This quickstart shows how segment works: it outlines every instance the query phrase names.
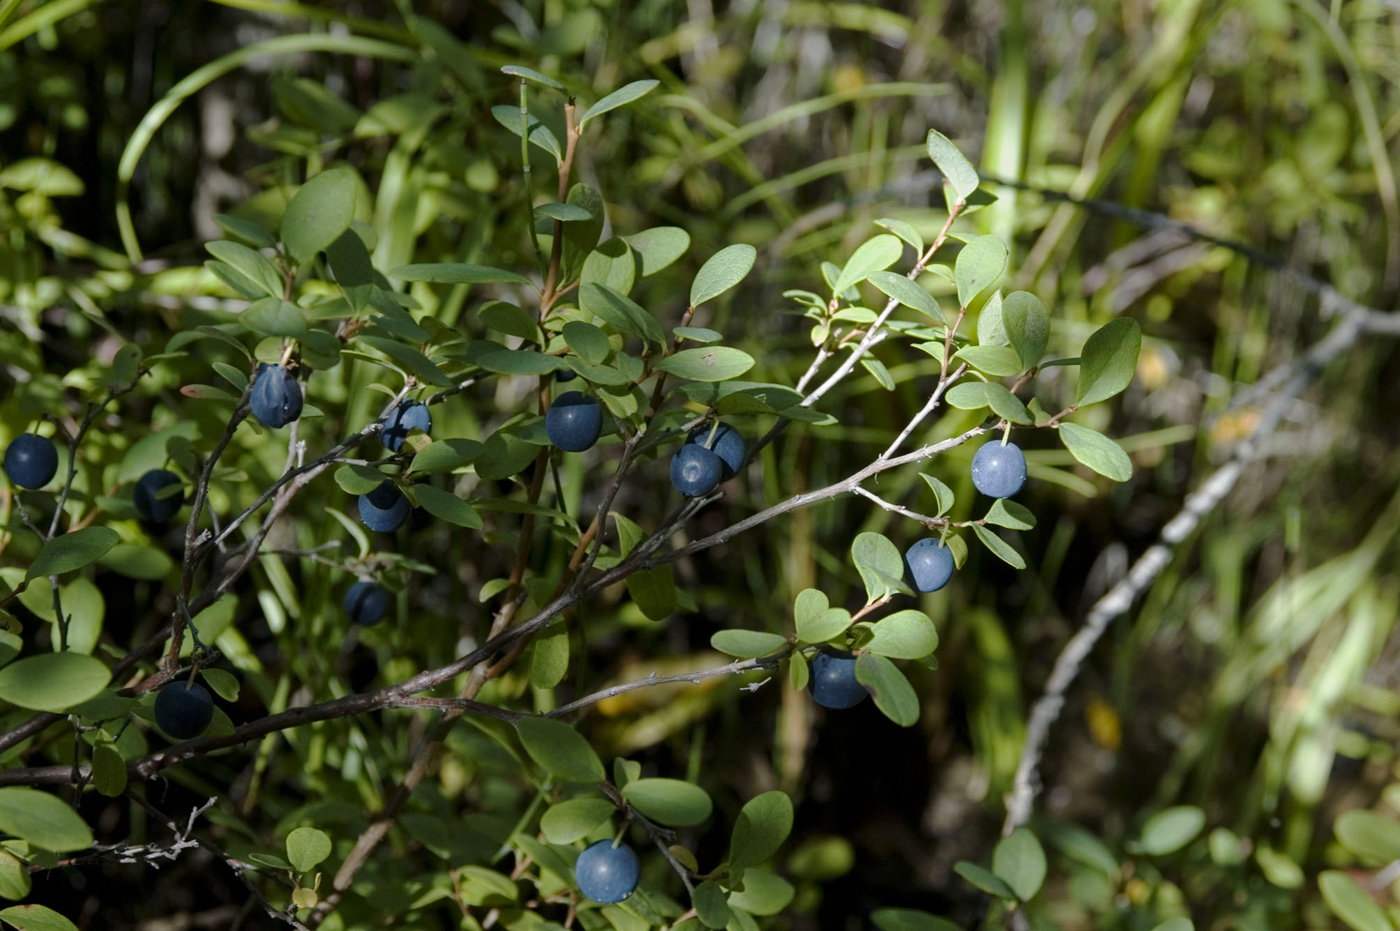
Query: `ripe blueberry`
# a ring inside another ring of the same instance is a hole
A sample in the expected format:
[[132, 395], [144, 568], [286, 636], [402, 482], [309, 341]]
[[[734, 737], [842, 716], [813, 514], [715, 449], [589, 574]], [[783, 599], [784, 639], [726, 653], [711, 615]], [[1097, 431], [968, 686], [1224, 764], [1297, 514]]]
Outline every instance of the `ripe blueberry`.
[[178, 740], [188, 740], [199, 736], [207, 729], [213, 719], [214, 709], [212, 698], [206, 689], [200, 685], [178, 681], [165, 685], [157, 695], [154, 705], [155, 720], [159, 728], [169, 736]]
[[411, 510], [411, 505], [406, 496], [390, 481], [386, 480], [371, 492], [359, 496], [358, 503], [359, 512], [363, 522], [374, 531], [390, 532], [401, 526]]
[[293, 375], [284, 368], [262, 363], [256, 373], [250, 396], [250, 410], [261, 423], [272, 428], [279, 428], [295, 420], [300, 416], [303, 405], [303, 398], [300, 386]]
[[692, 432], [685, 443], [706, 446], [718, 455], [723, 465], [721, 481], [728, 481], [735, 476], [743, 463], [746, 450], [744, 438], [736, 429], [726, 424], [720, 423], [714, 430], [714, 440], [710, 440], [711, 427], [704, 426]]
[[58, 458], [53, 442], [49, 439], [32, 433], [24, 433], [16, 437], [6, 448], [3, 459], [3, 469], [11, 482], [23, 488], [38, 489], [53, 479], [57, 472]]
[[1026, 462], [1022, 450], [1013, 443], [1003, 444], [999, 441], [993, 440], [984, 444], [975, 454], [972, 461], [972, 481], [978, 491], [990, 497], [1003, 498], [1016, 494], [1022, 487], [1026, 479]]
[[809, 685], [813, 699], [820, 705], [833, 709], [843, 709], [852, 707], [864, 700], [868, 693], [863, 685], [857, 681], [855, 673], [856, 662], [855, 657], [848, 653], [822, 649], [811, 658]]
[[416, 429], [428, 435], [431, 430], [431, 417], [428, 407], [421, 403], [405, 400], [396, 407], [387, 417], [381, 429], [381, 444], [392, 452], [398, 452], [402, 447], [410, 431]]
[[915, 543], [906, 551], [904, 559], [909, 578], [917, 591], [927, 593], [937, 591], [947, 584], [954, 570], [955, 564], [951, 549], [938, 538], [925, 538]]
[[602, 410], [597, 400], [577, 391], [568, 391], [556, 398], [546, 413], [545, 423], [547, 438], [557, 447], [568, 452], [579, 452], [591, 448], [597, 441], [601, 433], [602, 423]]
[[578, 374], [572, 369], [564, 369], [556, 372], [556, 382], [563, 383], [573, 380]]
[[159, 496], [160, 491], [170, 486], [183, 486], [178, 476], [167, 470], [157, 469], [148, 471], [139, 479], [132, 492], [133, 502], [140, 518], [148, 522], [163, 523], [173, 518], [183, 504], [184, 496], [184, 488], [180, 487], [178, 491], [168, 496]]
[[604, 904], [614, 904], [622, 901], [632, 894], [637, 885], [639, 877], [639, 862], [634, 852], [626, 845], [614, 846], [612, 840], [602, 840], [592, 844], [579, 854], [575, 867], [575, 873], [580, 891], [589, 898]]
[[679, 449], [671, 461], [670, 468], [671, 481], [676, 490], [689, 497], [700, 497], [712, 491], [720, 481], [724, 464], [716, 453], [699, 445], [686, 444]]
[[390, 598], [389, 592], [372, 581], [357, 581], [347, 590], [343, 603], [345, 612], [352, 622], [363, 625], [371, 625], [381, 620], [388, 610]]

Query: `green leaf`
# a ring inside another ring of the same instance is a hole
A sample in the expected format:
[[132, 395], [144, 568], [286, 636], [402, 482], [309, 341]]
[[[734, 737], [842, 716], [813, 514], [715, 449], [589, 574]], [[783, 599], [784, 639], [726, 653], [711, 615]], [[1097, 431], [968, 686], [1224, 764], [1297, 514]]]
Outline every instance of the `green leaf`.
[[1006, 335], [1019, 357], [1022, 369], [1027, 370], [1038, 364], [1045, 351], [1049, 332], [1049, 315], [1040, 299], [1029, 292], [1015, 291], [1005, 297], [1001, 310], [1002, 324]]
[[696, 886], [692, 900], [692, 904], [700, 921], [705, 927], [713, 929], [724, 929], [731, 918], [726, 893], [715, 880], [707, 880]]
[[488, 301], [477, 310], [478, 319], [492, 330], [533, 342], [543, 347], [545, 342], [541, 328], [532, 315], [516, 305], [501, 301]]
[[1318, 880], [1318, 886], [1324, 900], [1333, 913], [1355, 931], [1394, 931], [1394, 927], [1381, 908], [1359, 884], [1344, 872], [1336, 870], [1329, 870], [1321, 873]]
[[649, 276], [671, 265], [683, 255], [690, 245], [690, 236], [684, 229], [677, 227], [654, 227], [622, 238], [641, 259], [641, 272], [644, 277]]
[[1066, 856], [1082, 864], [1093, 867], [1103, 872], [1109, 878], [1115, 878], [1121, 873], [1121, 866], [1112, 852], [1105, 843], [1092, 833], [1077, 825], [1061, 822], [1049, 822], [1048, 827], [1048, 838], [1053, 845]]
[[91, 762], [92, 784], [99, 794], [108, 797], [118, 797], [125, 791], [128, 781], [126, 763], [115, 743], [103, 740], [93, 745]]
[[70, 169], [57, 161], [38, 157], [18, 159], [0, 170], [0, 186], [50, 197], [75, 196], [81, 195], [85, 189], [82, 179]]
[[865, 645], [865, 649], [876, 654], [895, 659], [921, 659], [933, 653], [938, 643], [936, 628], [930, 618], [922, 612], [910, 609], [890, 615], [873, 624], [871, 628], [873, 636]]
[[738, 377], [752, 368], [755, 360], [748, 354], [736, 348], [717, 346], [682, 350], [667, 357], [657, 364], [656, 369], [695, 381], [708, 382], [726, 381]]
[[303, 263], [333, 243], [349, 226], [354, 217], [356, 189], [355, 176], [347, 170], [328, 170], [318, 174], [301, 187], [288, 203], [281, 222], [281, 237], [292, 259], [298, 263]]
[[969, 241], [957, 255], [954, 268], [954, 275], [960, 306], [969, 307], [977, 296], [991, 287], [1000, 279], [1006, 268], [1008, 256], [1006, 245], [997, 235], [984, 235]]
[[101, 526], [91, 526], [59, 535], [45, 544], [36, 555], [26, 574], [26, 579], [32, 579], [74, 571], [97, 561], [119, 542], [120, 536], [109, 528]]
[[665, 778], [643, 778], [631, 782], [622, 789], [622, 797], [646, 817], [666, 826], [683, 827], [698, 825], [710, 816], [713, 806], [710, 798], [704, 790], [692, 783], [681, 780]]
[[[524, 132], [528, 133], [529, 143], [550, 154], [558, 165], [563, 160], [563, 149], [556, 135], [534, 114], [526, 113], [523, 121], [525, 126]], [[517, 137], [522, 136], [522, 111], [518, 105], [498, 105], [491, 108], [492, 116], [498, 123]]]
[[655, 89], [661, 82], [651, 79], [632, 82], [605, 96], [586, 109], [579, 119], [579, 131], [591, 120], [607, 112], [635, 101]]
[[704, 263], [692, 283], [690, 294], [690, 306], [695, 307], [720, 295], [734, 287], [746, 277], [753, 267], [757, 254], [755, 247], [745, 244], [734, 244], [720, 250]]
[[806, 643], [822, 643], [828, 641], [842, 633], [851, 625], [852, 618], [849, 612], [841, 608], [830, 608], [819, 613], [805, 617], [799, 615], [796, 622], [796, 633], [799, 640]]
[[358, 335], [356, 340], [379, 351], [395, 363], [427, 384], [442, 387], [451, 387], [454, 383], [437, 365], [416, 349], [391, 339], [368, 335]]
[[1181, 917], [1174, 917], [1163, 922], [1154, 927], [1151, 931], [1194, 931], [1194, 926], [1192, 922], [1189, 918]]
[[869, 652], [858, 655], [856, 663], [856, 678], [870, 693], [880, 711], [896, 724], [907, 727], [917, 722], [919, 713], [919, 703], [916, 693], [902, 672], [886, 657]]
[[530, 676], [531, 685], [540, 689], [552, 689], [560, 683], [567, 673], [569, 658], [569, 639], [567, 627], [560, 623], [549, 626], [534, 638], [531, 649]]
[[946, 319], [932, 295], [920, 285], [903, 275], [887, 271], [875, 271], [868, 276], [867, 280], [885, 295], [941, 324], [947, 325]]
[[583, 207], [592, 214], [592, 220], [587, 222], [579, 221], [564, 225], [562, 276], [560, 280], [566, 282], [578, 277], [581, 269], [588, 256], [598, 245], [605, 222], [605, 204], [601, 194], [593, 187], [585, 183], [576, 183], [569, 191], [565, 202]]
[[1306, 877], [1298, 863], [1285, 853], [1276, 851], [1265, 845], [1259, 845], [1254, 852], [1255, 859], [1265, 879], [1270, 883], [1282, 889], [1300, 889], [1304, 883]]
[[261, 336], [299, 338], [307, 335], [308, 327], [303, 311], [294, 304], [276, 297], [266, 297], [252, 303], [238, 316], [238, 320], [250, 330]]
[[87, 655], [70, 652], [32, 655], [0, 668], [0, 699], [26, 709], [57, 712], [88, 700], [100, 693], [110, 680], [110, 673], [104, 662]]
[[795, 651], [789, 655], [789, 681], [794, 692], [801, 692], [807, 687], [810, 675], [808, 663], [804, 655]]
[[398, 266], [390, 270], [389, 275], [404, 281], [416, 281], [453, 284], [476, 284], [497, 283], [530, 284], [530, 279], [521, 274], [491, 267], [462, 263], [433, 263]]
[[586, 282], [580, 288], [580, 305], [583, 309], [600, 317], [622, 331], [662, 346], [666, 341], [664, 333], [653, 316], [630, 298], [605, 285], [595, 282]]
[[339, 487], [348, 494], [355, 495], [367, 494], [382, 484], [387, 476], [370, 466], [355, 464], [345, 464], [336, 470], [333, 476]]
[[751, 914], [763, 916], [776, 915], [790, 904], [795, 894], [795, 889], [788, 881], [766, 869], [745, 869], [744, 874], [742, 891], [730, 893], [729, 902], [733, 907], [742, 909]]
[[65, 917], [43, 905], [31, 904], [13, 906], [0, 911], [0, 920], [20, 931], [78, 931], [77, 927]]
[[1197, 837], [1205, 825], [1206, 817], [1201, 808], [1194, 806], [1178, 806], [1163, 810], [1150, 818], [1144, 826], [1138, 839], [1138, 844], [1144, 853], [1154, 856], [1166, 855], [1181, 849]]
[[599, 782], [607, 778], [604, 769], [596, 754], [586, 740], [573, 728], [559, 721], [535, 717], [523, 716], [515, 721], [515, 727], [527, 752], [533, 760], [549, 773], [563, 780], [574, 782]]
[[876, 225], [889, 231], [911, 246], [917, 253], [922, 254], [924, 250], [924, 242], [920, 233], [913, 225], [901, 220], [889, 218], [880, 218], [873, 221]]
[[787, 640], [780, 635], [766, 632], [736, 629], [716, 632], [711, 638], [712, 647], [722, 653], [741, 658], [755, 658], [765, 656], [787, 645]]
[[987, 523], [1016, 530], [1029, 530], [1035, 526], [1036, 520], [1032, 512], [1022, 505], [1008, 499], [996, 499], [984, 518]]
[[860, 573], [866, 587], [868, 603], [873, 603], [900, 590], [890, 584], [890, 579], [897, 580], [903, 578], [904, 566], [902, 554], [894, 543], [880, 533], [864, 532], [857, 535], [851, 546], [852, 562]]
[[201, 675], [205, 683], [217, 694], [226, 701], [234, 702], [238, 700], [240, 686], [237, 677], [226, 670], [206, 667], [201, 669]]
[[871, 916], [871, 920], [880, 931], [962, 931], [955, 924], [922, 911], [910, 909], [885, 908], [874, 911]]
[[562, 222], [581, 221], [589, 221], [594, 217], [587, 209], [576, 204], [548, 203], [534, 207], [534, 213], [537, 219], [542, 218], [557, 220]]
[[572, 799], [554, 804], [541, 816], [540, 825], [546, 839], [553, 844], [567, 845], [583, 839], [599, 827], [608, 822], [617, 810], [609, 800], [592, 797]]
[[54, 795], [27, 787], [2, 787], [0, 791], [0, 831], [26, 841], [35, 846], [58, 853], [84, 849], [92, 845], [94, 839], [86, 822], [63, 801]]
[[982, 891], [1001, 899], [1013, 901], [1017, 898], [1013, 889], [1003, 880], [993, 873], [973, 863], [965, 861], [959, 861], [953, 866], [956, 872], [975, 887]]
[[995, 555], [1003, 561], [1018, 569], [1026, 569], [1025, 561], [1018, 552], [993, 532], [984, 526], [974, 525], [973, 530], [980, 541]]
[[972, 164], [947, 137], [935, 130], [929, 129], [926, 142], [929, 157], [955, 192], [958, 201], [965, 201], [979, 186], [979, 177]]
[[678, 338], [703, 343], [711, 343], [721, 341], [724, 335], [719, 332], [708, 328], [676, 326], [672, 328], [673, 335]]
[[886, 269], [902, 257], [904, 245], [898, 237], [888, 234], [879, 234], [857, 248], [841, 272], [832, 288], [834, 294], [839, 295], [868, 278], [874, 272]]
[[976, 381], [965, 381], [957, 384], [948, 389], [944, 397], [949, 406], [962, 410], [977, 410], [989, 406], [990, 402], [987, 383]]
[[966, 346], [955, 353], [954, 357], [966, 361], [973, 369], [995, 377], [1006, 377], [1018, 374], [1022, 371], [1020, 359], [1014, 350], [1009, 347], [999, 346]]
[[1122, 391], [1132, 382], [1141, 346], [1141, 328], [1135, 320], [1128, 318], [1118, 318], [1106, 324], [1089, 337], [1081, 351], [1079, 380], [1075, 402], [1081, 407], [1108, 399]]
[[289, 862], [297, 872], [304, 873], [311, 870], [326, 859], [332, 851], [332, 845], [329, 835], [313, 827], [300, 827], [289, 833], [285, 844]]
[[895, 386], [894, 379], [886, 367], [872, 355], [868, 354], [861, 357], [862, 367], [866, 369], [885, 390], [893, 391]]
[[729, 860], [731, 869], [742, 869], [762, 863], [774, 855], [790, 833], [793, 821], [793, 805], [787, 794], [779, 790], [773, 790], [758, 795], [745, 804], [736, 819], [730, 843]]
[[500, 70], [505, 74], [522, 78], [524, 80], [539, 84], [552, 89], [563, 91], [566, 87], [557, 80], [536, 70], [521, 65], [504, 65]]
[[605, 285], [623, 295], [629, 294], [635, 282], [637, 261], [626, 242], [618, 237], [613, 237], [601, 243], [588, 254], [583, 263], [580, 276], [582, 283], [595, 282]]
[[284, 285], [280, 274], [273, 263], [258, 252], [239, 243], [223, 240], [206, 242], [205, 247], [213, 256], [238, 272], [267, 296], [281, 298]]
[[8, 851], [0, 850], [0, 897], [12, 900], [19, 900], [28, 896], [32, 887], [32, 882], [27, 868], [21, 861]]
[[212, 218], [222, 231], [228, 235], [242, 240], [246, 243], [258, 249], [275, 247], [276, 241], [270, 232], [255, 222], [224, 214], [216, 214]]
[[1131, 460], [1119, 444], [1110, 438], [1089, 428], [1072, 423], [1062, 422], [1057, 426], [1060, 438], [1073, 457], [1082, 464], [1114, 481], [1125, 482], [1131, 478], [1133, 470]]
[[471, 463], [482, 454], [484, 447], [480, 442], [463, 438], [451, 438], [435, 441], [416, 453], [407, 471], [429, 473], [451, 471]]
[[1013, 423], [1022, 424], [1033, 424], [1033, 419], [1026, 405], [1001, 384], [990, 382], [984, 385], [987, 402], [994, 412], [999, 416]]
[[419, 505], [434, 516], [449, 523], [471, 529], [480, 529], [483, 525], [483, 520], [472, 505], [450, 492], [427, 484], [418, 484], [413, 489]]
[[530, 349], [497, 349], [480, 355], [475, 361], [485, 370], [502, 374], [525, 375], [538, 375], [547, 374], [567, 368], [568, 364], [556, 356], [546, 355]]
[[571, 350], [587, 363], [594, 365], [602, 364], [612, 350], [608, 336], [603, 330], [591, 324], [579, 321], [571, 321], [562, 327], [562, 335]]
[[675, 611], [677, 604], [676, 588], [672, 566], [668, 564], [647, 569], [637, 570], [627, 576], [625, 583], [629, 594], [642, 612], [649, 620], [658, 621], [666, 619]]
[[992, 872], [1007, 883], [1021, 902], [1029, 901], [1041, 888], [1047, 873], [1047, 861], [1043, 848], [1033, 833], [1022, 826], [999, 841], [994, 850], [992, 862]]
[[1335, 821], [1334, 830], [1338, 841], [1350, 851], [1370, 864], [1380, 866], [1400, 859], [1400, 822], [1374, 811], [1361, 809], [1343, 812]]
[[938, 506], [935, 516], [941, 516], [947, 513], [956, 501], [952, 489], [940, 480], [933, 476], [921, 473], [921, 477], [933, 492]]

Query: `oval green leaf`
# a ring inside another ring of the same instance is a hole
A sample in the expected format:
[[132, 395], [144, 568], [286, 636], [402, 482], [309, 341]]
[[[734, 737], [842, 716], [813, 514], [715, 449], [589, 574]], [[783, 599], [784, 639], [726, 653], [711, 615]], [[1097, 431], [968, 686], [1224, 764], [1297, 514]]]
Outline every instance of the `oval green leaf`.
[[1381, 908], [1359, 884], [1344, 872], [1330, 869], [1320, 874], [1318, 881], [1319, 889], [1326, 904], [1343, 922], [1356, 931], [1394, 931], [1394, 927]]
[[930, 129], [926, 141], [928, 155], [953, 189], [959, 202], [964, 202], [978, 188], [979, 178], [976, 170], [971, 163], [948, 138], [936, 130]]
[[736, 820], [731, 838], [729, 860], [732, 869], [742, 869], [764, 862], [776, 853], [791, 831], [793, 820], [793, 806], [790, 798], [779, 789], [759, 794], [744, 805]]
[[879, 710], [895, 723], [901, 726], [911, 726], [918, 721], [919, 705], [917, 695], [902, 672], [886, 657], [867, 652], [859, 655], [856, 664], [856, 678], [871, 694]]
[[904, 245], [898, 237], [890, 234], [879, 234], [857, 248], [837, 278], [833, 286], [833, 293], [839, 295], [843, 293], [849, 288], [869, 278], [872, 273], [886, 269], [902, 257]]
[[309, 827], [299, 827], [291, 832], [286, 839], [286, 849], [289, 862], [296, 871], [304, 873], [312, 869], [326, 859], [332, 851], [332, 845], [329, 835], [315, 828]]
[[711, 645], [717, 650], [725, 654], [741, 658], [755, 658], [767, 655], [787, 645], [787, 640], [780, 635], [766, 632], [736, 629], [720, 631], [714, 634], [711, 639]]
[[1129, 318], [1120, 318], [1109, 322], [1091, 335], [1084, 345], [1080, 357], [1080, 373], [1075, 402], [1081, 407], [1108, 399], [1122, 391], [1131, 383], [1141, 346], [1141, 328], [1137, 322]]
[[1116, 441], [1094, 430], [1072, 423], [1059, 423], [1058, 431], [1062, 442], [1075, 459], [1092, 470], [1114, 481], [1125, 482], [1132, 477], [1132, 463], [1128, 455]]
[[992, 872], [1007, 883], [1021, 902], [1029, 901], [1039, 890], [1047, 874], [1047, 861], [1043, 848], [1033, 833], [1023, 826], [998, 842], [993, 853]]
[[938, 643], [938, 636], [932, 620], [922, 612], [910, 608], [885, 617], [872, 626], [872, 639], [864, 645], [870, 652], [894, 659], [921, 659], [934, 652]]
[[690, 306], [695, 307], [720, 295], [734, 287], [744, 279], [754, 266], [757, 254], [753, 246], [745, 244], [734, 244], [720, 250], [704, 263], [692, 283], [690, 294]]
[[607, 778], [602, 765], [589, 743], [572, 727], [561, 722], [543, 718], [524, 716], [515, 721], [515, 727], [527, 752], [533, 760], [549, 773], [561, 779], [574, 782], [598, 782]]
[[77, 927], [64, 916], [42, 905], [31, 904], [13, 906], [0, 911], [0, 920], [20, 931], [78, 931]]
[[110, 672], [104, 663], [88, 655], [66, 652], [31, 656], [12, 663], [0, 670], [0, 699], [23, 708], [42, 711], [58, 712], [88, 700], [100, 693], [110, 680]]
[[993, 532], [983, 525], [974, 525], [973, 530], [980, 541], [995, 555], [1003, 561], [1018, 569], [1026, 569], [1025, 561], [1018, 552]]
[[981, 294], [996, 283], [1005, 271], [1008, 257], [1007, 247], [1000, 237], [993, 235], [984, 235], [969, 241], [957, 255], [954, 265], [954, 275], [960, 306], [967, 307]]
[[92, 845], [93, 838], [87, 823], [63, 801], [51, 794], [27, 787], [0, 787], [0, 831], [26, 841], [35, 846], [58, 853], [84, 849]]
[[1206, 817], [1203, 810], [1195, 806], [1176, 806], [1162, 811], [1150, 818], [1143, 828], [1138, 841], [1139, 846], [1147, 854], [1157, 856], [1173, 853], [1185, 846], [1197, 837], [1205, 825]]
[[629, 783], [622, 791], [623, 797], [644, 816], [663, 825], [675, 827], [686, 827], [700, 824], [711, 814], [713, 806], [710, 798], [704, 790], [694, 784], [681, 780], [665, 778], [642, 778]]
[[290, 256], [298, 263], [304, 262], [334, 242], [349, 226], [354, 217], [356, 184], [354, 175], [347, 170], [329, 170], [316, 175], [300, 188], [288, 204], [281, 221], [281, 236]]
[[657, 370], [666, 372], [695, 381], [708, 382], [720, 382], [735, 378], [747, 372], [754, 364], [754, 358], [743, 351], [729, 347], [710, 346], [701, 348], [683, 350], [665, 358], [656, 366]]
[[56, 537], [44, 545], [36, 555], [26, 574], [26, 579], [31, 579], [74, 571], [97, 561], [119, 542], [120, 536], [108, 527], [94, 526], [69, 532]]
[[588, 797], [571, 799], [551, 806], [541, 817], [540, 826], [547, 840], [553, 844], [571, 844], [586, 837], [597, 828], [609, 821], [616, 809], [614, 805], [605, 799]]

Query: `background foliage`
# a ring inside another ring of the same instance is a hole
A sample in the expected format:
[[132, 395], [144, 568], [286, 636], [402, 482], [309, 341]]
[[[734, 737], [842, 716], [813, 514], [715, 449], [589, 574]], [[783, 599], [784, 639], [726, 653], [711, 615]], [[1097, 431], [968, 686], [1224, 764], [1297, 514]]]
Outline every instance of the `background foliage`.
[[[1384, 3], [1217, 3], [777, 4], [93, 2], [0, 3], [0, 421], [6, 442], [44, 412], [74, 423], [130, 341], [155, 355], [174, 333], [225, 320], [237, 296], [202, 267], [216, 212], [267, 222], [306, 170], [345, 161], [373, 184], [359, 204], [375, 233], [377, 267], [452, 260], [523, 269], [533, 263], [518, 145], [490, 111], [517, 102], [518, 84], [498, 69], [514, 61], [553, 75], [590, 103], [633, 79], [662, 82], [645, 101], [613, 113], [580, 151], [577, 176], [603, 192], [613, 230], [682, 226], [692, 243], [673, 273], [639, 280], [634, 298], [678, 316], [699, 263], [730, 242], [757, 246], [757, 269], [705, 323], [759, 360], [756, 379], [792, 384], [811, 360], [810, 326], [782, 292], [821, 282], [821, 261], [843, 262], [880, 216], [906, 220], [932, 238], [944, 219], [940, 179], [923, 159], [929, 126], [961, 142], [988, 175], [1163, 214], [1248, 245], [1371, 306], [1392, 307], [1400, 278], [1395, 11]], [[1068, 928], [1151, 927], [1180, 914], [1202, 927], [1326, 927], [1391, 928], [1396, 798], [1396, 355], [1388, 340], [1363, 340], [1294, 405], [1249, 473], [1094, 654], [1051, 741], [1035, 832], [1049, 852], [1049, 878], [1026, 910], [1036, 920]], [[1077, 622], [1259, 416], [1245, 389], [1322, 338], [1329, 320], [1303, 287], [1237, 251], [1107, 212], [989, 185], [1001, 199], [965, 223], [1013, 242], [1008, 285], [1034, 291], [1054, 313], [1058, 354], [1119, 314], [1141, 321], [1146, 336], [1134, 385], [1092, 420], [1133, 454], [1133, 481], [1115, 486], [1076, 466], [1052, 438], [1026, 432], [1036, 530], [1011, 535], [1031, 567], [1019, 573], [975, 549], [947, 591], [922, 603], [939, 626], [938, 670], [909, 670], [920, 696], [919, 724], [900, 730], [870, 706], [824, 715], [778, 678], [752, 693], [733, 679], [631, 692], [599, 705], [581, 726], [601, 755], [637, 759], [648, 775], [697, 780], [717, 802], [713, 824], [732, 825], [743, 802], [777, 788], [794, 798], [793, 835], [774, 863], [797, 891], [775, 926], [862, 927], [872, 909], [905, 905], [974, 926], [988, 905], [953, 865], [991, 859], [1033, 698]], [[339, 605], [344, 570], [266, 556], [239, 586], [219, 645], [244, 684], [228, 713], [235, 721], [401, 679], [454, 658], [479, 632], [481, 586], [510, 572], [510, 526], [494, 520], [479, 537], [420, 515], [396, 541], [397, 621], [345, 638]], [[858, 532], [878, 530], [905, 546], [922, 531], [861, 499], [846, 497], [779, 519], [677, 566], [681, 614], [659, 626], [618, 590], [589, 608], [566, 687], [581, 695], [609, 684], [714, 665], [710, 635], [733, 626], [784, 632], [793, 597], [814, 585], [842, 605], [862, 590], [847, 553]], [[237, 858], [278, 853], [292, 829], [312, 824], [347, 842], [396, 781], [427, 714], [395, 711], [313, 725], [168, 770], [147, 796], [175, 821], [213, 795], [203, 831]], [[454, 841], [493, 849], [535, 793], [485, 730], [458, 726], [441, 764], [388, 841], [396, 855], [366, 870], [373, 904], [413, 928], [461, 920], [450, 883], [436, 904], [397, 871], [454, 858], [433, 826], [460, 819], [471, 828]], [[799, 428], [763, 452], [732, 493], [698, 517], [699, 536], [797, 492], [838, 481], [871, 459], [925, 401], [932, 360], [908, 351], [885, 358], [893, 392], [861, 370], [824, 401], [837, 423]], [[203, 850], [160, 868], [113, 861], [35, 874], [33, 896], [87, 927], [123, 928], [185, 912], [213, 926], [259, 926], [237, 877]], [[108, 482], [129, 483], [146, 465], [131, 451], [152, 432], [217, 438], [230, 408], [182, 400], [181, 386], [214, 382], [206, 358], [175, 360], [141, 382], [83, 447]], [[170, 538], [147, 537], [133, 519], [124, 530], [132, 564], [99, 568], [70, 597], [96, 599], [106, 638], [123, 646], [155, 635], [172, 612]], [[318, 450], [379, 413], [366, 366], [340, 367], [308, 402], [345, 418], [308, 418], [302, 437]], [[500, 380], [435, 409], [435, 436], [485, 437], [524, 403], [518, 381]], [[213, 510], [226, 514], [282, 472], [286, 449], [242, 435], [210, 491]], [[87, 794], [79, 810], [105, 843], [151, 844], [171, 831], [138, 803]], [[332, 514], [354, 502], [322, 479], [325, 510], [303, 506], [270, 544], [294, 551], [349, 537]], [[616, 510], [639, 515], [667, 510], [663, 457], [620, 490]], [[412, 290], [444, 326], [480, 330], [462, 288]], [[566, 462], [559, 478], [576, 515], [597, 505], [596, 476]], [[70, 741], [51, 739], [7, 750], [6, 767], [65, 761]], [[26, 567], [34, 550], [6, 497], [5, 567]], [[490, 684], [492, 701], [545, 702], [522, 673]], [[936, 469], [966, 503], [968, 446], [957, 448]], [[702, 863], [725, 856], [726, 829], [688, 834]], [[45, 627], [44, 599], [28, 592], [14, 613], [27, 632]], [[916, 508], [926, 493], [911, 472], [879, 493]], [[950, 411], [932, 436], [956, 435], [977, 419]], [[535, 152], [532, 191], [551, 189], [550, 160]]]

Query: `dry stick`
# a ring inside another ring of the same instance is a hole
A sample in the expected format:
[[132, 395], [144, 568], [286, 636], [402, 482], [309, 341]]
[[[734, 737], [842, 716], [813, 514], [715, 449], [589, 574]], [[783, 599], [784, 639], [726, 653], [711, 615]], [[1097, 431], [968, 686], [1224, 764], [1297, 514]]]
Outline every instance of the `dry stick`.
[[1112, 620], [1128, 611], [1136, 599], [1166, 567], [1173, 551], [1230, 492], [1249, 462], [1259, 455], [1264, 441], [1277, 427], [1289, 405], [1330, 360], [1353, 345], [1363, 333], [1400, 336], [1400, 317], [1354, 305], [1327, 337], [1294, 362], [1280, 367], [1287, 377], [1250, 436], [1239, 444], [1231, 459], [1188, 496], [1179, 513], [1163, 528], [1156, 542], [1138, 558], [1126, 576], [1092, 606], [1081, 629], [1062, 648], [1043, 691], [1030, 711], [1026, 740], [1008, 798], [1003, 833], [1008, 834], [1028, 822], [1039, 789], [1039, 767], [1050, 731], [1063, 707], [1066, 694], [1088, 656]]

